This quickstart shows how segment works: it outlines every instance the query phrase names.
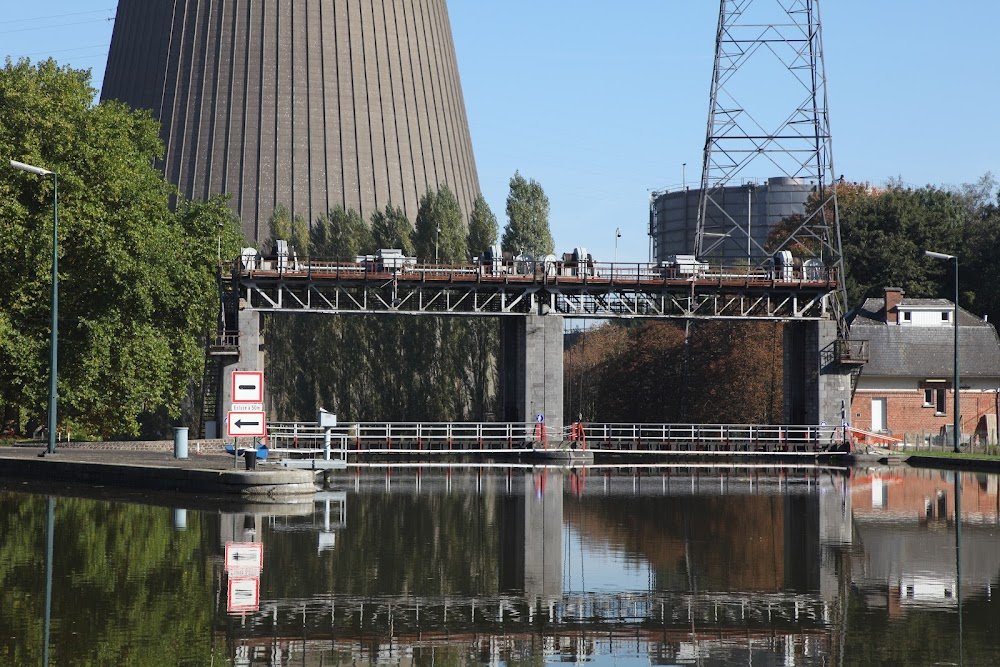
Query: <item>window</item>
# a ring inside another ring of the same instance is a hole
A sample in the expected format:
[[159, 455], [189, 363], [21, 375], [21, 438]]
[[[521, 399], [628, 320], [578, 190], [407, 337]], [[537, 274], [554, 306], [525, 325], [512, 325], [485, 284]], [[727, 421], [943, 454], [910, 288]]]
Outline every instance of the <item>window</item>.
[[942, 312], [941, 313], [941, 320], [942, 322], [946, 322], [950, 321], [950, 312], [946, 311]]
[[906, 322], [910, 322], [912, 319], [912, 313], [909, 311], [904, 311], [903, 314], [903, 320]]
[[923, 389], [923, 407], [934, 407], [936, 415], [944, 415], [946, 412], [947, 387], [931, 387]]

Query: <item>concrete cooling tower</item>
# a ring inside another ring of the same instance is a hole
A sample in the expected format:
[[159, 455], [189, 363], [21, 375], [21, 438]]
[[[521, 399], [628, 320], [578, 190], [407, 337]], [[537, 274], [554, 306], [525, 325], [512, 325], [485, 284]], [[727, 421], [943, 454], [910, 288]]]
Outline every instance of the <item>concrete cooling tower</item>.
[[420, 195], [447, 182], [467, 216], [479, 188], [448, 14], [446, 0], [120, 0], [101, 98], [120, 100], [136, 108], [149, 109], [161, 123], [166, 150], [163, 166], [166, 177], [186, 197], [198, 200], [227, 191], [249, 237], [261, 239], [267, 236], [267, 219], [279, 203], [311, 220], [338, 205], [357, 210], [366, 218], [389, 203], [402, 207], [412, 222]]

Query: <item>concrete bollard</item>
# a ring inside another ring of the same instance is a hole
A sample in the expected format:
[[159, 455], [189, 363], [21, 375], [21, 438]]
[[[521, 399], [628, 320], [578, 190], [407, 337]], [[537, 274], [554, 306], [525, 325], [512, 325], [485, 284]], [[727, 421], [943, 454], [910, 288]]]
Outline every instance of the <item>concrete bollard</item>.
[[188, 427], [174, 427], [174, 458], [179, 459], [188, 459]]

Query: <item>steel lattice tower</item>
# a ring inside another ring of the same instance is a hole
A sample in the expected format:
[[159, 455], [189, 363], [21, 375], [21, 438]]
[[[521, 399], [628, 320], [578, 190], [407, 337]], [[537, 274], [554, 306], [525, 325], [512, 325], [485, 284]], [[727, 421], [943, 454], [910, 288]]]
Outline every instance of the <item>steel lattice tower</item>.
[[[711, 260], [728, 238], [742, 239], [753, 246], [755, 254], [771, 257], [780, 250], [791, 250], [803, 259], [820, 259], [825, 267], [836, 269], [841, 287], [830, 303], [838, 320], [842, 322], [846, 301], [837, 198], [837, 180], [834, 175], [819, 0], [721, 0], [702, 174], [695, 253], [701, 258]], [[734, 219], [723, 206], [724, 188], [756, 182], [776, 175], [815, 184], [816, 207], [773, 232], [766, 248], [750, 236], [749, 220]]]
[[267, 234], [266, 220], [280, 203], [310, 220], [336, 206], [352, 207], [366, 217], [390, 203], [402, 207], [412, 222], [424, 191], [448, 183], [467, 216], [479, 188], [448, 14], [446, 0], [120, 0], [101, 98], [120, 100], [136, 108], [149, 109], [160, 122], [166, 149], [163, 165], [165, 176], [184, 196], [198, 200], [227, 191], [249, 237], [260, 239]]

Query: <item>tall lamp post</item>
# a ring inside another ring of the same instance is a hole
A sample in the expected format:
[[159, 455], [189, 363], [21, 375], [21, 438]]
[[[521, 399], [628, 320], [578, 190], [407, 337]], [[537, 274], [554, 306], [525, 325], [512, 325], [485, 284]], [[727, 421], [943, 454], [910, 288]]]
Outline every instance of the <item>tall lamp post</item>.
[[953, 324], [954, 330], [954, 370], [953, 383], [954, 387], [953, 404], [954, 419], [953, 430], [953, 452], [960, 452], [960, 381], [959, 358], [959, 312], [958, 308], [959, 286], [959, 269], [957, 256], [926, 250], [924, 256], [946, 261], [954, 261], [954, 320]]
[[57, 399], [57, 383], [58, 373], [57, 369], [58, 347], [58, 173], [49, 170], [16, 161], [10, 159], [10, 166], [16, 169], [42, 176], [53, 176], [53, 232], [52, 255], [51, 306], [50, 367], [48, 419], [48, 437], [47, 454], [55, 453], [56, 447]]

